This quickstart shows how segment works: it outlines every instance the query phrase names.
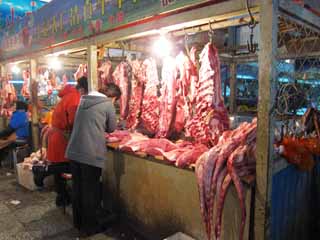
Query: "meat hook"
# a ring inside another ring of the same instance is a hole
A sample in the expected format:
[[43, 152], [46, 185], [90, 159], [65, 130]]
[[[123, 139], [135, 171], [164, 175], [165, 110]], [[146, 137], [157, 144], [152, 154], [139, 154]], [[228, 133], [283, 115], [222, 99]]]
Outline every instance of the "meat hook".
[[212, 24], [210, 19], [209, 24], [209, 32], [208, 32], [210, 43], [213, 44], [213, 40], [214, 32], [211, 24]]
[[190, 56], [190, 52], [189, 48], [188, 43], [189, 38], [187, 33], [185, 29], [183, 29], [184, 33], [184, 39], [186, 52], [188, 56]]
[[251, 31], [250, 37], [250, 41], [251, 42], [247, 41], [247, 46], [249, 53], [255, 53], [257, 49], [257, 43], [256, 45], [253, 41], [254, 37], [253, 31], [254, 33], [254, 28], [255, 28], [257, 23], [254, 17], [253, 16], [249, 6], [249, 0], [246, 0], [246, 5], [250, 18], [250, 22], [248, 23], [248, 27], [249, 27]]

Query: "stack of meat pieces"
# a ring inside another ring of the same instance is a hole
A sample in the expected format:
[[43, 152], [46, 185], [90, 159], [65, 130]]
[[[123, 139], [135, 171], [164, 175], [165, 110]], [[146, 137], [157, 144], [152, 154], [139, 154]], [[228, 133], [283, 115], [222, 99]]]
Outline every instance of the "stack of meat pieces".
[[174, 164], [179, 167], [183, 168], [195, 163], [201, 154], [207, 151], [208, 149], [205, 145], [199, 144], [194, 145], [190, 142], [185, 141], [174, 143], [164, 138], [158, 139], [151, 139], [146, 136], [139, 133], [131, 133], [128, 131], [122, 131], [118, 130], [110, 134], [106, 134], [107, 142], [119, 142], [119, 149], [123, 151], [133, 153], [138, 152], [142, 152], [152, 156], [162, 156], [166, 160]]
[[221, 94], [221, 88], [220, 65], [218, 53], [217, 49], [210, 43], [208, 43], [203, 50], [200, 56], [201, 66], [199, 73], [199, 79], [197, 83], [192, 83], [195, 88], [195, 92], [191, 95], [193, 96], [192, 100], [195, 104], [195, 113], [190, 121], [186, 125], [186, 135], [192, 137], [197, 142], [205, 144], [214, 145], [218, 142], [219, 137], [223, 132], [229, 128], [229, 121], [227, 111], [224, 106], [223, 100]]
[[[232, 131], [225, 131], [220, 138], [217, 144], [207, 152], [204, 153], [198, 160], [196, 164], [196, 172], [199, 190], [201, 211], [205, 225], [208, 239], [212, 239], [213, 219], [215, 215], [215, 233], [216, 239], [220, 239], [221, 233], [221, 224], [223, 207], [228, 188], [232, 181], [235, 185], [240, 202], [240, 206], [242, 211], [242, 216], [240, 230], [240, 235], [239, 240], [243, 239], [244, 226], [245, 226], [246, 213], [243, 187], [240, 178], [245, 176], [254, 175], [255, 171], [256, 128], [257, 126], [256, 119], [251, 123], [243, 123], [236, 129]], [[214, 216], [214, 203], [216, 203], [216, 210]]]

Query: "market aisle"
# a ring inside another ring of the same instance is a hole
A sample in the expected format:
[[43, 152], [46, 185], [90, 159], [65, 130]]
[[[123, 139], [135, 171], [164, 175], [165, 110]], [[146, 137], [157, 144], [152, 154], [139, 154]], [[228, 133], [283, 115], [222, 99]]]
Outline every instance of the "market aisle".
[[[54, 201], [56, 195], [52, 192], [47, 191], [35, 192], [29, 191], [19, 186], [16, 181], [14, 173], [8, 176], [8, 170], [4, 169], [0, 169], [0, 240], [64, 240], [79, 239], [79, 232], [73, 228], [71, 217], [69, 213], [71, 209], [68, 209], [66, 215], [64, 215], [62, 209], [56, 208]], [[138, 238], [126, 235], [119, 231], [112, 228], [107, 231], [108, 234], [101, 234], [85, 239], [86, 240], [114, 240], [116, 239], [139, 240]]]

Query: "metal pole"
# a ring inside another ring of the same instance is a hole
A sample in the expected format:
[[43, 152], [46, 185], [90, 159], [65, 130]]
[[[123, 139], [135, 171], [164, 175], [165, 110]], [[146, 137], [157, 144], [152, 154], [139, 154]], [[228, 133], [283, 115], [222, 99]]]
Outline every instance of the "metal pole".
[[277, 57], [276, 59], [277, 47], [278, 21], [278, 0], [261, 0], [260, 23], [260, 40], [259, 63], [259, 91], [258, 114], [257, 145], [256, 156], [257, 156], [256, 171], [255, 215], [254, 226], [255, 240], [262, 239], [268, 240], [272, 238], [270, 231], [271, 219], [271, 200], [272, 178], [272, 169], [274, 156], [273, 151], [274, 129], [274, 119], [272, 107], [275, 99], [276, 75]]
[[237, 66], [236, 62], [232, 62], [230, 65], [230, 112], [231, 114], [235, 114], [237, 112], [236, 99], [236, 93], [237, 85], [236, 87], [237, 79]]
[[98, 66], [97, 47], [96, 45], [91, 45], [87, 47], [88, 65], [88, 85], [89, 91], [97, 90], [98, 86], [98, 75], [97, 70]]
[[31, 121], [32, 125], [32, 133], [33, 149], [38, 151], [39, 147], [40, 140], [39, 133], [39, 112], [38, 105], [37, 88], [38, 84], [36, 78], [37, 80], [37, 61], [34, 59], [30, 59], [30, 85], [32, 112], [32, 117]]

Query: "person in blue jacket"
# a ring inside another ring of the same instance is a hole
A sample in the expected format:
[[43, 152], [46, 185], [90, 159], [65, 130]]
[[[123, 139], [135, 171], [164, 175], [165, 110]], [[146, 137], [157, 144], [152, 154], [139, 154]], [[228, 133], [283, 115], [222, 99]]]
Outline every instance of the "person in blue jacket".
[[[23, 142], [27, 142], [30, 133], [29, 132], [29, 121], [28, 117], [27, 110], [28, 109], [27, 104], [21, 101], [17, 101], [16, 104], [16, 111], [12, 114], [8, 127], [1, 131], [0, 132], [0, 139], [4, 139], [8, 137], [15, 132], [16, 136], [16, 142], [18, 143], [22, 141]], [[5, 158], [8, 151], [12, 145], [9, 145], [9, 146], [3, 149], [1, 149], [0, 156], [0, 161], [1, 161]]]
[[27, 111], [27, 104], [21, 101], [17, 101], [16, 104], [16, 111], [14, 112], [13, 113], [9, 123], [8, 127], [2, 131], [0, 131], [0, 138], [5, 138], [11, 135], [11, 134], [15, 132], [17, 140], [27, 140], [29, 136], [29, 123]]

